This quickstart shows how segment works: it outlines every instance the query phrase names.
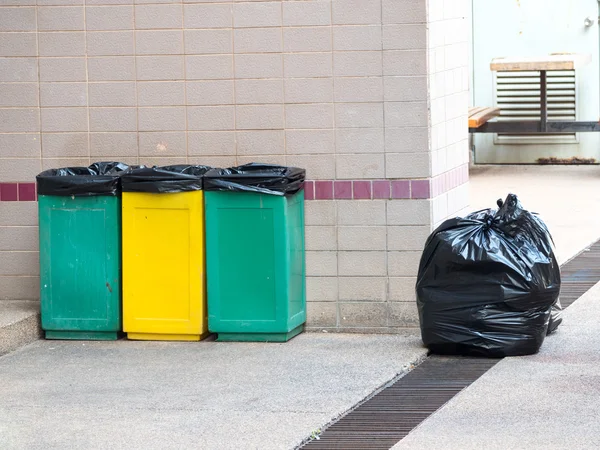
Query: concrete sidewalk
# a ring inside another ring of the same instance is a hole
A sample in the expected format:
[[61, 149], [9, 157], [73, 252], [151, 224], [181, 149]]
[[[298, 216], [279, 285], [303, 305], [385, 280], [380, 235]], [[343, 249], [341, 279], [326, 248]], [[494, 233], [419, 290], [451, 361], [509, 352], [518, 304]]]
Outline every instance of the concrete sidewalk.
[[445, 449], [512, 449], [599, 449], [600, 443], [600, 285], [597, 285], [566, 310], [563, 323], [556, 334], [547, 338], [538, 355], [504, 359], [472, 385], [453, 399], [400, 442], [394, 449]]
[[297, 446], [314, 431], [346, 411], [425, 356], [418, 333], [402, 335], [347, 335], [314, 333], [301, 335], [285, 344], [200, 342], [192, 343], [119, 341], [115, 342], [85, 342], [39, 341], [0, 358], [0, 449], [164, 449], [168, 448], [285, 450]]

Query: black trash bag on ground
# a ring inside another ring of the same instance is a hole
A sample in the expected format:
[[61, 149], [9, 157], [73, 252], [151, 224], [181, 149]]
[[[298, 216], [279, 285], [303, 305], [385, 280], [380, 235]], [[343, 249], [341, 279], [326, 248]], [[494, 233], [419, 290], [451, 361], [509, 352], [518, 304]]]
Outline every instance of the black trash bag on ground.
[[556, 329], [560, 323], [560, 304], [558, 300], [561, 282], [560, 269], [553, 251], [551, 237], [546, 226], [539, 217], [523, 209], [516, 196], [511, 193], [503, 204], [499, 200], [499, 210], [483, 210], [464, 217], [447, 220], [428, 238], [420, 263], [416, 288], [418, 309], [423, 342], [433, 353], [500, 357], [533, 354], [539, 350], [547, 333]]
[[207, 191], [227, 191], [250, 192], [281, 196], [292, 195], [302, 190], [306, 174], [304, 169], [257, 163], [251, 163], [242, 166], [223, 169], [214, 169], [208, 172], [204, 179], [204, 189]]
[[173, 193], [195, 191], [203, 189], [203, 176], [212, 168], [207, 166], [182, 164], [158, 167], [144, 167], [129, 171], [123, 175], [121, 180], [123, 192], [169, 193]]
[[114, 196], [119, 194], [119, 180], [121, 175], [131, 168], [128, 165], [120, 162], [98, 162], [86, 167], [69, 167], [54, 169], [50, 169], [42, 172], [36, 176], [37, 188], [38, 195], [71, 196]]

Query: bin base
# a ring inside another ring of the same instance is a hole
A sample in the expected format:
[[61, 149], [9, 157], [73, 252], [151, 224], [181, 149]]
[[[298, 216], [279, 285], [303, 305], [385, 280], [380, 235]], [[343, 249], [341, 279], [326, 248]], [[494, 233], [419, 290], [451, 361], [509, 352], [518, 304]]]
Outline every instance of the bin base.
[[114, 340], [118, 340], [120, 336], [119, 332], [84, 331], [62, 331], [50, 330], [45, 332], [45, 338], [51, 340], [97, 340], [101, 341]]
[[286, 342], [302, 332], [303, 330], [303, 325], [301, 325], [296, 328], [286, 333], [218, 333], [216, 341], [223, 342], [239, 341], [240, 342]]
[[199, 341], [203, 339], [208, 336], [208, 332], [199, 335], [173, 334], [149, 333], [127, 333], [127, 339], [132, 340], [140, 340], [163, 341]]

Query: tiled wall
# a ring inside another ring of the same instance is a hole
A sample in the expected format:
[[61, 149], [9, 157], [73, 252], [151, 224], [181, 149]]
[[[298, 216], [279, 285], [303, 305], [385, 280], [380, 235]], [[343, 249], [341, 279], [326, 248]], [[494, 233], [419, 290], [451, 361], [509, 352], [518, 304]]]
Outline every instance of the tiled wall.
[[204, 0], [0, 0], [0, 279], [0, 299], [37, 297], [37, 243], [34, 193], [29, 185], [40, 170], [56, 166], [85, 165], [98, 160], [119, 160], [130, 163], [161, 164], [187, 162], [220, 166], [262, 161], [307, 168], [307, 270], [309, 327], [383, 332], [417, 324], [413, 289], [420, 250], [433, 225], [466, 206], [467, 159], [466, 132], [467, 91], [466, 4], [463, 0], [308, 0], [262, 1]]

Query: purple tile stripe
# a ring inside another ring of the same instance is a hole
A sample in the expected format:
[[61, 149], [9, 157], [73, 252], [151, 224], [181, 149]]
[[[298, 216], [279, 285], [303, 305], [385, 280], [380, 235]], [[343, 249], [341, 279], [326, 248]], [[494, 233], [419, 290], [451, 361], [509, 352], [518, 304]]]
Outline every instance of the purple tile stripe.
[[[430, 179], [402, 180], [307, 180], [304, 184], [306, 200], [361, 200], [384, 199], [425, 199], [434, 198], [467, 182], [469, 178], [469, 170], [468, 165], [463, 165], [439, 175]], [[0, 201], [37, 201], [35, 182], [26, 183], [0, 183]]]

